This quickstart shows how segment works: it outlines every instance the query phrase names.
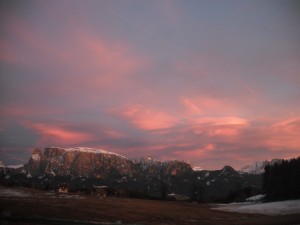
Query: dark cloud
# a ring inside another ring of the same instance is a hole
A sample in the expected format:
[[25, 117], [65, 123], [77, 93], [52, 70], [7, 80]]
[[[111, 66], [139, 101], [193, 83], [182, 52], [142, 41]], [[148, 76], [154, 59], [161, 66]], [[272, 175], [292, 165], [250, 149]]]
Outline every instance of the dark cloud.
[[0, 130], [0, 147], [3, 148], [26, 148], [30, 147], [35, 146], [38, 141], [39, 137], [39, 135], [32, 130], [25, 127], [19, 124], [14, 124], [12, 123], [5, 127]]

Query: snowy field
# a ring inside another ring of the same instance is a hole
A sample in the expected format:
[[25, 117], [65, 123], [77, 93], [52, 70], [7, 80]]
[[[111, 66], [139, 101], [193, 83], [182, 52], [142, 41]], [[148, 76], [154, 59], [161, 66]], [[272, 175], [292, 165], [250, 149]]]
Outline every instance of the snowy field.
[[223, 204], [219, 204], [215, 206], [217, 207], [211, 208], [214, 210], [230, 212], [247, 213], [253, 213], [271, 215], [280, 215], [293, 214], [300, 213], [300, 200], [289, 200], [287, 201], [272, 202], [266, 203], [260, 203], [262, 202], [254, 203], [239, 203]]

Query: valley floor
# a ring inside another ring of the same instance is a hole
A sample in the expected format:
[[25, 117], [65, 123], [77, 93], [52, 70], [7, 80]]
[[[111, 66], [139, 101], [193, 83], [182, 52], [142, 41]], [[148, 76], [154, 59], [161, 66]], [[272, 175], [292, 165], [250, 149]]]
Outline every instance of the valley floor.
[[110, 197], [103, 199], [93, 196], [82, 194], [61, 194], [22, 188], [8, 188], [0, 186], [0, 210], [2, 214], [1, 221], [4, 224], [18, 224], [22, 225], [29, 224], [109, 224], [125, 224], [178, 225], [201, 225], [277, 225], [293, 225], [300, 224], [300, 214], [280, 215], [267, 215], [226, 212], [211, 210], [212, 205], [208, 204], [197, 204], [180, 202], [160, 201], [114, 198]]

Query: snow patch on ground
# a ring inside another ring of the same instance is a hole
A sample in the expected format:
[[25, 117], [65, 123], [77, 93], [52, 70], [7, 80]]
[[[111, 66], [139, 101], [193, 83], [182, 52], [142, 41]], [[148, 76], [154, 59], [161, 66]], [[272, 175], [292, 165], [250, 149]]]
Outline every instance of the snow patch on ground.
[[254, 196], [253, 196], [249, 198], [246, 199], [246, 201], [257, 201], [261, 200], [266, 196], [262, 194]]
[[28, 197], [32, 196], [31, 194], [23, 192], [24, 191], [13, 189], [2, 189], [1, 187], [0, 192], [0, 196], [3, 197]]
[[289, 200], [287, 201], [272, 202], [264, 203], [239, 203], [223, 204], [219, 204], [215, 207], [211, 208], [214, 210], [230, 212], [247, 213], [265, 214], [268, 215], [280, 215], [293, 214], [300, 213], [300, 200]]
[[47, 195], [51, 198], [67, 199], [85, 199], [85, 197], [77, 195], [65, 194], [63, 194], [51, 193]]
[[56, 176], [56, 173], [52, 171], [49, 173], [49, 174], [53, 176]]

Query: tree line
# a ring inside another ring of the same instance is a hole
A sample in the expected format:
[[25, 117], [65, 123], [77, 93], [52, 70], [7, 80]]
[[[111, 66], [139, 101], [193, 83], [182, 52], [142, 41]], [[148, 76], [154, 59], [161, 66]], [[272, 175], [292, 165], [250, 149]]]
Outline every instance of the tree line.
[[289, 160], [283, 160], [279, 163], [275, 163], [274, 165], [265, 165], [265, 171], [263, 175], [263, 187], [266, 194], [266, 200], [277, 200], [296, 199], [300, 199], [300, 157], [296, 158]]

